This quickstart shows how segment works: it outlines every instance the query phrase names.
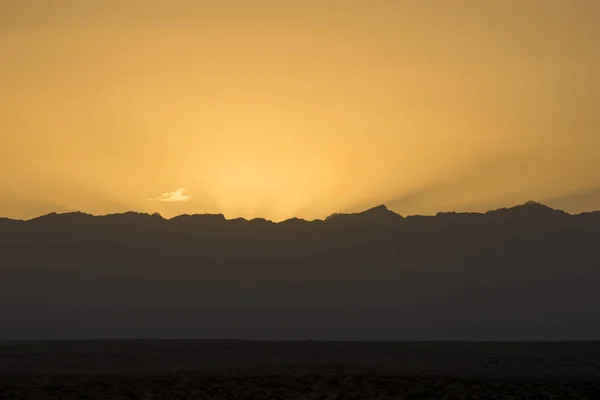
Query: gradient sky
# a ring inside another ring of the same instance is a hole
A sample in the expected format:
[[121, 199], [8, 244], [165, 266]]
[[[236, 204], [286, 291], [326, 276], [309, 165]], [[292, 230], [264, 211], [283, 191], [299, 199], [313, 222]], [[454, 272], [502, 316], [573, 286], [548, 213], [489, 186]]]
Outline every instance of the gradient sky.
[[0, 216], [28, 218], [49, 212], [78, 210], [99, 214], [131, 210], [161, 213], [168, 217], [182, 213], [223, 213], [228, 217], [263, 217], [278, 220], [290, 217], [321, 218], [333, 212], [357, 211], [382, 203], [403, 215], [451, 210], [478, 211], [535, 200], [573, 212], [600, 209], [600, 1], [592, 0], [403, 1], [399, 0], [260, 1], [106, 0], [0, 0]]

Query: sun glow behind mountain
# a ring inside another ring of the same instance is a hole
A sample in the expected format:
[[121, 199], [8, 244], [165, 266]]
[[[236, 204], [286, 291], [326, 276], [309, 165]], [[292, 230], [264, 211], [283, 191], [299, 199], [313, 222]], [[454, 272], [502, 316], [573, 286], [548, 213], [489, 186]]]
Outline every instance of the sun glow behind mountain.
[[53, 211], [80, 210], [96, 214], [134, 210], [173, 215], [184, 213], [220, 212], [229, 217], [264, 217], [278, 221], [293, 216], [314, 219], [339, 211], [356, 211], [382, 202], [401, 214], [432, 213], [442, 210], [483, 210], [533, 199], [574, 212], [600, 208], [599, 108], [600, 94], [599, 2], [585, 0], [456, 2], [386, 1], [158, 1], [49, 2], [44, 6], [32, 0], [4, 0], [0, 6], [0, 215], [27, 218]]

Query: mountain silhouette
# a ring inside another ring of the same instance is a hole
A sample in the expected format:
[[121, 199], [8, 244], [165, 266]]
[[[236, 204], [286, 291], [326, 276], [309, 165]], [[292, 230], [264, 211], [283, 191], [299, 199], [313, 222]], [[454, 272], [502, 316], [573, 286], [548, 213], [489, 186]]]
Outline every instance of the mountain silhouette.
[[59, 214], [53, 213], [25, 221], [0, 218], [0, 339], [118, 337], [212, 337], [274, 339], [445, 340], [600, 339], [600, 211], [573, 215], [533, 202], [483, 213], [442, 212], [434, 216], [402, 216], [381, 205], [359, 213], [331, 215], [323, 220], [308, 221], [296, 218], [276, 223], [263, 219], [227, 219], [221, 214], [181, 215], [167, 220], [160, 215], [131, 212], [98, 216], [78, 212]]

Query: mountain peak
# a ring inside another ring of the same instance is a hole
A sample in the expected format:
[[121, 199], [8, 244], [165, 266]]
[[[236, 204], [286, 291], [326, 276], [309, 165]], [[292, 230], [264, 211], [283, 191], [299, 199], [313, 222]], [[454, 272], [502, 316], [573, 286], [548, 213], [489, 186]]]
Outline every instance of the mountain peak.
[[559, 213], [563, 213], [562, 211], [554, 209], [541, 203], [534, 201], [528, 201], [523, 204], [516, 206], [511, 209], [516, 210], [521, 210], [529, 212], [539, 212], [537, 213], [543, 212], [554, 213], [558, 212]]
[[116, 217], [116, 218], [120, 217], [133, 218], [150, 218], [163, 219], [163, 217], [158, 213], [149, 214], [149, 213], [133, 211], [127, 211], [122, 213], [108, 214], [103, 217]]
[[91, 214], [84, 213], [79, 211], [75, 211], [73, 212], [69, 212], [61, 213], [53, 212], [28, 220], [31, 221], [76, 221], [93, 217]]
[[390, 211], [385, 205], [381, 204], [381, 205], [376, 206], [369, 209], [363, 212], [364, 213], [386, 213]]
[[328, 220], [334, 220], [347, 219], [349, 218], [355, 220], [374, 220], [372, 221], [380, 220], [388, 218], [402, 218], [400, 215], [390, 210], [384, 205], [378, 205], [380, 206], [373, 207], [361, 212], [348, 214], [344, 213], [336, 213], [332, 214], [325, 219]]
[[396, 218], [401, 216], [393, 211], [388, 209], [387, 206], [386, 206], [382, 204], [375, 207], [373, 207], [358, 214], [374, 216], [387, 217], [391, 217]]
[[531, 200], [526, 202], [521, 206], [525, 207], [536, 208], [542, 208], [549, 209], [551, 208], [541, 203]]
[[553, 220], [557, 217], [564, 217], [570, 215], [563, 211], [554, 209], [538, 202], [532, 201], [528, 201], [524, 203], [510, 208], [503, 208], [487, 212], [486, 215], [492, 215], [499, 216], [503, 218], [507, 217], [510, 218], [521, 218], [539, 220], [545, 220], [549, 221]]
[[279, 223], [284, 224], [301, 224], [309, 222], [305, 220], [297, 217], [294, 217], [290, 218]]

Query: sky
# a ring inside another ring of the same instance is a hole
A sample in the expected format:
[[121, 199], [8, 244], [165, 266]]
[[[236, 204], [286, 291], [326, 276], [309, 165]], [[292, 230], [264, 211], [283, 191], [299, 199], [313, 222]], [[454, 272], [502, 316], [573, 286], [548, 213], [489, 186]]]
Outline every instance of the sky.
[[82, 211], [97, 214], [129, 211], [158, 212], [167, 217], [185, 213], [222, 213], [227, 217], [262, 217], [278, 221], [291, 217], [322, 218], [334, 212], [356, 212], [382, 203], [400, 214], [433, 214], [439, 211], [481, 211], [535, 200], [573, 213], [600, 209], [600, 4], [595, 0], [413, 0], [193, 1], [177, 0], [0, 0], [0, 216], [25, 219], [51, 212]]

